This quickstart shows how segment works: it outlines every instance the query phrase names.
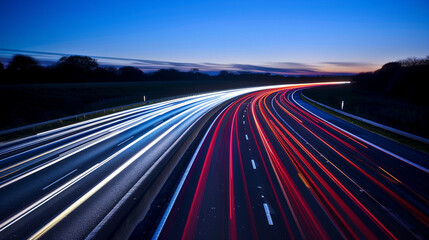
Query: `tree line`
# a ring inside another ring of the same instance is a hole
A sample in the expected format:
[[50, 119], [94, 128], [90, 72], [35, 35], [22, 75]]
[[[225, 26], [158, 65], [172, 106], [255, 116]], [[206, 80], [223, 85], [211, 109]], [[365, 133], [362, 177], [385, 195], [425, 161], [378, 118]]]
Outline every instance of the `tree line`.
[[355, 83], [357, 88], [362, 90], [374, 92], [398, 98], [406, 98], [412, 101], [426, 104], [429, 102], [427, 97], [425, 96], [428, 92], [427, 85], [429, 78], [429, 55], [425, 58], [410, 58], [384, 64], [381, 69], [379, 69], [373, 72], [361, 73], [356, 75], [352, 78]]
[[133, 66], [114, 67], [110, 66], [100, 66], [97, 61], [93, 58], [85, 56], [66, 56], [62, 57], [55, 63], [50, 66], [41, 66], [38, 61], [30, 56], [17, 54], [13, 57], [6, 68], [0, 62], [0, 83], [7, 84], [49, 83], [66, 83], [89, 82], [122, 82], [145, 81], [164, 81], [187, 80], [228, 80], [232, 81], [237, 80], [254, 81], [277, 82], [290, 81], [294, 79], [306, 78], [302, 77], [277, 75], [273, 75], [269, 73], [257, 73], [245, 72], [235, 73], [224, 70], [220, 71], [218, 75], [211, 75], [201, 72], [196, 67], [187, 72], [183, 72], [175, 69], [162, 69], [150, 73], [146, 73]]

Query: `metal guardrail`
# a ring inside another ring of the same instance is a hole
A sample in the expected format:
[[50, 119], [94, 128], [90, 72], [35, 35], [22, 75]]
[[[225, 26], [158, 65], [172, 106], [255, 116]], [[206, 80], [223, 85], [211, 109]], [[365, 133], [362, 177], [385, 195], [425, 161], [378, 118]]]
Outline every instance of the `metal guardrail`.
[[6, 130], [0, 131], [0, 135], [2, 135], [10, 133], [38, 127], [40, 126], [58, 122], [65, 121], [73, 119], [77, 119], [81, 117], [86, 117], [86, 115], [90, 115], [104, 112], [118, 109], [119, 110], [120, 110], [126, 107], [138, 104], [139, 103], [134, 103], [130, 104], [124, 105], [118, 107], [114, 107], [100, 110], [93, 111], [75, 115], [65, 117], [57, 119], [50, 120], [42, 122], [19, 127]]
[[73, 119], [77, 120], [82, 117], [84, 118], [88, 115], [92, 115], [100, 113], [105, 113], [109, 111], [115, 111], [113, 110], [121, 111], [128, 107], [144, 103], [149, 104], [162, 101], [171, 100], [169, 99], [184, 97], [194, 95], [192, 94], [184, 94], [186, 95], [182, 95], [171, 97], [161, 98], [148, 101], [140, 102], [133, 103], [114, 107], [98, 110], [93, 111], [79, 114], [65, 117], [46, 121], [28, 125], [20, 127], [0, 131], [0, 136], [3, 135], [15, 132], [17, 132], [29, 129], [34, 129], [44, 125], [61, 122], [62, 121], [73, 120]]
[[363, 122], [374, 126], [383, 129], [397, 134], [405, 137], [419, 141], [424, 143], [429, 144], [429, 139], [422, 137], [406, 132], [387, 126], [367, 119], [354, 115], [326, 105], [309, 98], [302, 93], [301, 94], [302, 96], [309, 101], [321, 106], [338, 113], [346, 116]]

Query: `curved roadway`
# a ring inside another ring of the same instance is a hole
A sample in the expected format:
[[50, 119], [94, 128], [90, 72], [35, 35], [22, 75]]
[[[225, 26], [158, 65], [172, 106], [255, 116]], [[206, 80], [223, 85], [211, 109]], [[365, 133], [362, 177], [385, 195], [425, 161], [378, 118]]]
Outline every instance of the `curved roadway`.
[[154, 239], [361, 239], [428, 239], [429, 222], [428, 207], [429, 157], [328, 115], [303, 101], [299, 95], [300, 85], [245, 94], [222, 111], [207, 133], [190, 163], [154, 235]]
[[146, 106], [102, 117], [10, 142], [0, 143], [0, 239], [78, 239], [93, 238], [120, 206], [134, 201], [132, 193], [144, 177], [156, 177], [153, 168], [159, 164], [166, 152], [211, 111], [224, 104], [202, 139], [192, 159], [184, 160], [189, 162], [160, 222], [154, 225], [154, 239], [285, 239], [325, 239], [352, 238], [365, 239], [384, 238], [423, 239], [429, 237], [428, 182], [429, 157], [328, 115], [303, 101], [299, 95], [300, 89], [318, 84], [298, 84], [233, 90], [197, 95]]

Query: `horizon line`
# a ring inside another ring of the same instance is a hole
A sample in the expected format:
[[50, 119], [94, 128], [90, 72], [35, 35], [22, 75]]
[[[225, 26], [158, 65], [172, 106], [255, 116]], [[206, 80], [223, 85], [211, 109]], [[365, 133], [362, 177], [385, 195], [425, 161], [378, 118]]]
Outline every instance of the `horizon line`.
[[[133, 58], [113, 57], [77, 54], [63, 53], [27, 50], [0, 48], [0, 59], [10, 61], [14, 55], [21, 53], [26, 53], [32, 57], [37, 58], [35, 55], [46, 55], [43, 57], [54, 56], [87, 56], [99, 60], [101, 60], [100, 66], [110, 66], [114, 67], [127, 66], [133, 66], [143, 71], [150, 72], [156, 71], [160, 69], [175, 69], [183, 71], [190, 70], [194, 68], [198, 68], [200, 72], [211, 74], [225, 70], [231, 72], [237, 72], [266, 73], [289, 76], [328, 76], [351, 75], [357, 74], [360, 72], [353, 72], [349, 71], [345, 72], [336, 72], [322, 71], [309, 64], [290, 62], [286, 65], [299, 65], [301, 68], [268, 66], [252, 64], [242, 64], [234, 63], [228, 64], [206, 63], [196, 63], [182, 62], [168, 61], [152, 60]], [[38, 61], [45, 65], [51, 64], [57, 60], [47, 58], [48, 59]], [[350, 64], [350, 62], [335, 62], [340, 65], [345, 63]], [[115, 63], [114, 61], [123, 61], [123, 63]], [[114, 60], [112, 61], [101, 61], [103, 60]], [[44, 56], [37, 56], [40, 58]], [[282, 64], [281, 62], [276, 64]]]

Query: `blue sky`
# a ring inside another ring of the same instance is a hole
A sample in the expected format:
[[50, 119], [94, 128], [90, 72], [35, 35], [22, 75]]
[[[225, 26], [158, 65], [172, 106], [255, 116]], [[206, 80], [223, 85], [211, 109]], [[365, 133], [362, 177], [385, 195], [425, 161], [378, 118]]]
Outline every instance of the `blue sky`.
[[411, 57], [424, 57], [429, 55], [429, 0], [403, 1], [390, 0], [332, 1], [274, 1], [270, 0], [258, 1], [186, 1], [106, 1], [49, 1], [45, 0], [31, 1], [3, 0], [0, 10], [0, 48], [66, 53], [94, 56], [102, 56], [184, 63], [232, 65], [236, 64], [280, 68], [305, 67], [324, 72], [356, 72], [375, 69], [385, 62]]

